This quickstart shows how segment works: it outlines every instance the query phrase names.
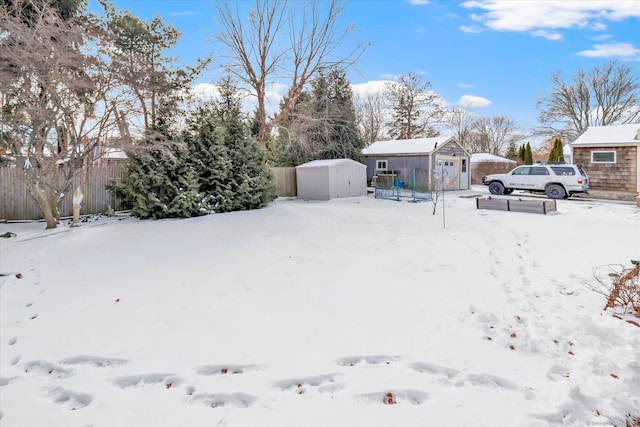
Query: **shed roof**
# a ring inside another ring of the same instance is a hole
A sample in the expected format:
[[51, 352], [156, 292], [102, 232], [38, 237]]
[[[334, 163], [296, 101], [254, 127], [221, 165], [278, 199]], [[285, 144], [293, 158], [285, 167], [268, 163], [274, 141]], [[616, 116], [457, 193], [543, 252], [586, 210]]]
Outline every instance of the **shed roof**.
[[352, 164], [366, 168], [366, 165], [362, 164], [351, 159], [342, 158], [344, 159], [331, 159], [315, 160], [296, 166], [296, 169], [301, 168], [321, 168], [337, 166], [337, 165]]
[[419, 138], [413, 139], [395, 140], [381, 141], [375, 142], [362, 150], [363, 155], [380, 155], [403, 154], [430, 154], [439, 146], [441, 146], [453, 139], [452, 135], [447, 137]]
[[597, 146], [608, 145], [612, 146], [631, 145], [640, 145], [640, 123], [634, 124], [604, 126], [591, 126], [570, 145], [573, 146]]
[[499, 156], [488, 153], [475, 153], [471, 155], [470, 163], [482, 163], [486, 162], [501, 163], [509, 163], [516, 164], [517, 162], [513, 160]]

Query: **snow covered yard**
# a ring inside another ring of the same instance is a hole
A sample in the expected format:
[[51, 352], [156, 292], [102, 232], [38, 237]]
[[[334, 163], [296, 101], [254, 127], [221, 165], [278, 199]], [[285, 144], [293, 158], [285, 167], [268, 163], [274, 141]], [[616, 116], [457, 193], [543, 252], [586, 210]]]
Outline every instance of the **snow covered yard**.
[[129, 217], [103, 218], [72, 229], [66, 225], [46, 232], [43, 224], [0, 224], [0, 235], [10, 230], [18, 236], [0, 241], [0, 272], [23, 273], [0, 278], [0, 426], [192, 426], [215, 425], [252, 426], [471, 426], [624, 425], [624, 414], [640, 415], [640, 329], [603, 311], [606, 300], [585, 285], [594, 282], [593, 267], [626, 262], [640, 255], [640, 210], [633, 205], [591, 201], [559, 200], [557, 214], [544, 215], [477, 210], [469, 191], [445, 195], [446, 229], [440, 205], [434, 217], [431, 203], [414, 204], [362, 197], [324, 202], [278, 199], [263, 210], [211, 215], [187, 220], [140, 221]]

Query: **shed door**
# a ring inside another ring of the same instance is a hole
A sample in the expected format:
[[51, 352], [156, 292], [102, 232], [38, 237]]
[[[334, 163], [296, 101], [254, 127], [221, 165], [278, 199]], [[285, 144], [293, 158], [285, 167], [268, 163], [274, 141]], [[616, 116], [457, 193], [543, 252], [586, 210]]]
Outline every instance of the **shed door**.
[[468, 158], [464, 157], [460, 157], [460, 179], [459, 181], [460, 185], [460, 189], [465, 190], [469, 188], [469, 163]]
[[436, 172], [435, 181], [437, 184], [438, 191], [447, 190], [456, 190], [456, 162], [452, 160], [438, 160], [436, 163]]

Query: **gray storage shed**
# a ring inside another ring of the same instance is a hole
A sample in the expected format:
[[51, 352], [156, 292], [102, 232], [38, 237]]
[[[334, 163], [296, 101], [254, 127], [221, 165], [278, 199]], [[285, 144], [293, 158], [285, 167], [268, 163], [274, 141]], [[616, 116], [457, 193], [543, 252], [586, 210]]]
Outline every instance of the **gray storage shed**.
[[296, 167], [297, 197], [303, 199], [320, 200], [367, 195], [367, 169], [365, 165], [350, 159], [330, 159], [326, 160], [314, 160]]

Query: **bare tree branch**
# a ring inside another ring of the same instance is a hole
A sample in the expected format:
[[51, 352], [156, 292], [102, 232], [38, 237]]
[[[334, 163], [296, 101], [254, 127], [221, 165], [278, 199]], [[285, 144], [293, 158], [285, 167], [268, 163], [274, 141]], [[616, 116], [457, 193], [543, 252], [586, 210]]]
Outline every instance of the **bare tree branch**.
[[[243, 20], [238, 1], [227, 0], [217, 3], [219, 33], [215, 38], [227, 52], [226, 71], [252, 88], [258, 104], [258, 141], [263, 148], [272, 128], [280, 124], [292, 113], [305, 86], [324, 70], [334, 68], [346, 69], [357, 61], [365, 48], [361, 43], [344, 53], [340, 53], [351, 27], [341, 29], [338, 24], [346, 3], [331, 0], [327, 3], [313, 2], [290, 3], [285, 0], [256, 0], [254, 9], [248, 11], [249, 17], [247, 26], [243, 26]], [[272, 120], [267, 120], [266, 101], [266, 86], [282, 78], [289, 80], [287, 103]], [[327, 10], [322, 14], [322, 5], [327, 5]]]

